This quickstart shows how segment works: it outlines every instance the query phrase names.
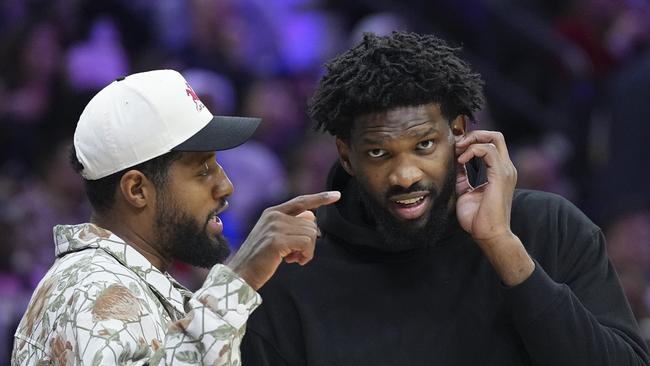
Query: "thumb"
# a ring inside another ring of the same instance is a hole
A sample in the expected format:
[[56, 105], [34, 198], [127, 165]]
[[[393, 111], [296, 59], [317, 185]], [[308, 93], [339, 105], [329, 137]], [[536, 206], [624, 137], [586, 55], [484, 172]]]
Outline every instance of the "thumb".
[[297, 218], [301, 218], [310, 221], [315, 222], [316, 218], [313, 212], [309, 210], [308, 210], [296, 215]]
[[[316, 218], [313, 212], [308, 210], [297, 215], [296, 217], [304, 219], [312, 222], [316, 222]], [[321, 237], [321, 231], [317, 224], [316, 226], [317, 231], [318, 235], [316, 236]]]

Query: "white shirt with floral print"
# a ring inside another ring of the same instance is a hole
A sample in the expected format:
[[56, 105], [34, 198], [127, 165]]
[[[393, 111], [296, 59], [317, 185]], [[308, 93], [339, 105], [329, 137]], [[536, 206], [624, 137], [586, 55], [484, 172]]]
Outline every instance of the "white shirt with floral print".
[[36, 289], [27, 310], [16, 331], [11, 361], [13, 365], [241, 365], [239, 348], [249, 314], [261, 303], [261, 297], [226, 266], [217, 265], [212, 268], [202, 288], [193, 294], [178, 283], [169, 274], [160, 272], [142, 255], [114, 234], [93, 224], [83, 224], [71, 226], [55, 226], [54, 231], [57, 259]]

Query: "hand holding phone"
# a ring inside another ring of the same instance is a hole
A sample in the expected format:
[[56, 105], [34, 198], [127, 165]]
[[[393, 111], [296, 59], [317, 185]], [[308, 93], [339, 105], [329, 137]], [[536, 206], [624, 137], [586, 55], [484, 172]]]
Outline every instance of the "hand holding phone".
[[509, 156], [504, 136], [500, 132], [493, 131], [475, 130], [466, 133], [456, 141], [457, 167], [456, 191], [458, 196], [456, 204], [456, 213], [462, 228], [469, 233], [479, 243], [510, 234], [510, 214], [512, 198], [517, 178], [517, 172]]

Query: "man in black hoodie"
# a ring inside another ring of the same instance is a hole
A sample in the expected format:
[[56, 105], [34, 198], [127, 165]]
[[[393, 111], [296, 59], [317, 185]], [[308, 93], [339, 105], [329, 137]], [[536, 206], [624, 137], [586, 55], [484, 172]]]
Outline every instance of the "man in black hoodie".
[[[261, 290], [265, 303], [252, 315], [241, 350], [244, 365], [609, 365], [649, 365], [648, 354], [615, 273], [607, 257], [602, 232], [572, 204], [555, 195], [515, 189], [517, 173], [509, 157], [504, 137], [496, 131], [468, 131], [466, 122], [483, 103], [481, 79], [444, 42], [432, 36], [396, 32], [385, 38], [367, 34], [361, 43], [330, 62], [310, 105], [310, 114], [319, 127], [335, 136], [340, 158], [330, 173], [328, 188], [342, 191], [342, 200], [316, 213], [322, 233], [313, 262], [301, 272], [287, 265]], [[476, 161], [483, 161], [486, 183], [474, 182]]]

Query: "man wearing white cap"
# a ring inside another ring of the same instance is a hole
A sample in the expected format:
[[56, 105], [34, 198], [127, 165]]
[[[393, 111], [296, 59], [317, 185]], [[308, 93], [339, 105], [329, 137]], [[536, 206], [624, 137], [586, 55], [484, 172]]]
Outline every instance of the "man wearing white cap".
[[[11, 361], [13, 365], [57, 364], [109, 365], [118, 364], [141, 365], [240, 365], [239, 346], [249, 314], [262, 302], [257, 290], [270, 278], [282, 261], [305, 264], [312, 258], [318, 230], [310, 210], [336, 201], [341, 194], [332, 191], [302, 196], [266, 210], [242, 246], [227, 266], [220, 264], [229, 254], [218, 214], [228, 207], [227, 199], [234, 187], [216, 161], [215, 152], [240, 145], [252, 135], [260, 122], [257, 118], [213, 116], [181, 75], [173, 70], [156, 70], [132, 75], [115, 81], [102, 90], [90, 101], [81, 115], [74, 136], [73, 164], [83, 177], [93, 210], [90, 223], [71, 226], [59, 225], [54, 228], [56, 260], [37, 288], [16, 333]], [[173, 259], [212, 269], [203, 285], [194, 295], [175, 281], [166, 271]]]

